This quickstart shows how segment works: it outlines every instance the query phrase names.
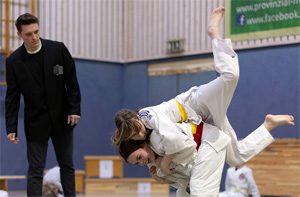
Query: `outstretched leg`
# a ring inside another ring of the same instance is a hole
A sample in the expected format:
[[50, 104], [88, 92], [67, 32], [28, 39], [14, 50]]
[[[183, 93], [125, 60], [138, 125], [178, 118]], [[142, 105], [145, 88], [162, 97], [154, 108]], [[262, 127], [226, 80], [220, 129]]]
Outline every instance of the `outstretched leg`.
[[232, 140], [232, 143], [226, 148], [227, 154], [226, 162], [230, 165], [235, 165], [246, 162], [256, 155], [274, 141], [274, 139], [270, 133], [270, 131], [281, 125], [290, 125], [294, 126], [295, 125], [294, 121], [294, 117], [290, 115], [270, 115], [270, 114], [265, 117], [265, 120], [263, 124], [245, 138], [237, 142]]
[[[229, 134], [232, 138], [236, 139], [235, 134], [227, 119], [226, 113], [236, 87], [239, 76], [239, 68], [237, 56], [233, 50], [229, 39], [225, 40], [221, 39], [219, 26], [224, 14], [225, 8], [219, 7], [213, 11], [210, 19], [207, 33], [212, 39], [212, 46], [216, 71], [222, 75], [209, 83], [196, 88], [195, 86], [187, 92], [178, 96], [183, 102], [196, 111], [195, 112], [202, 117], [203, 121], [215, 126]], [[191, 196], [203, 197], [212, 196], [217, 196], [219, 192], [219, 189], [222, 172], [226, 155], [226, 150], [224, 149], [217, 151], [209, 144], [203, 141], [198, 151], [198, 157], [192, 170], [190, 182]]]
[[208, 29], [207, 33], [209, 37], [211, 37], [213, 39], [217, 38], [221, 38], [219, 27], [220, 26], [220, 22], [223, 17], [225, 9], [224, 7], [218, 7], [213, 11], [209, 22]]
[[[232, 48], [230, 39], [220, 39], [220, 23], [224, 15], [225, 9], [224, 7], [219, 7], [212, 12], [208, 28], [208, 34], [212, 39], [212, 46], [214, 58], [214, 63], [216, 71], [221, 74], [219, 77], [207, 84], [202, 85], [198, 87], [193, 87], [188, 91], [180, 95], [176, 98], [179, 102], [179, 103], [187, 105], [195, 111], [197, 115], [201, 116], [203, 121], [217, 127], [225, 132], [232, 128], [228, 121], [226, 114], [239, 79], [239, 67], [237, 55]], [[234, 133], [232, 137], [236, 137]]]
[[268, 114], [266, 117], [264, 122], [263, 125], [269, 132], [275, 128], [279, 126], [287, 124], [295, 126], [293, 125], [295, 125], [294, 121], [294, 117], [290, 115], [274, 115]]

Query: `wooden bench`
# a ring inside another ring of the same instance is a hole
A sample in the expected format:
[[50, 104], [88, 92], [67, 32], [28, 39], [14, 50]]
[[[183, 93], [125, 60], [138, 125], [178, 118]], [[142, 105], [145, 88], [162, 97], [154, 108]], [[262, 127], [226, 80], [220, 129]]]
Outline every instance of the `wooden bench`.
[[20, 175], [21, 176], [11, 175], [13, 176], [5, 175], [0, 175], [0, 190], [3, 190], [8, 191], [8, 189], [7, 180], [20, 179], [26, 179], [26, 176]]
[[145, 184], [150, 187], [148, 189], [144, 189], [147, 191], [150, 190], [149, 193], [152, 194], [169, 194], [169, 185], [167, 184], [161, 184], [157, 183], [154, 179], [150, 178], [119, 178], [109, 179], [91, 178], [87, 178], [89, 179], [85, 179], [85, 194], [108, 194], [106, 195], [117, 194], [136, 195], [140, 192], [138, 191], [143, 191], [143, 188], [138, 188], [144, 186], [140, 184]]
[[299, 196], [300, 192], [300, 139], [280, 139], [276, 140], [264, 150], [245, 164], [252, 169], [254, 178], [255, 180], [261, 195], [268, 196]]
[[119, 156], [84, 156], [85, 164], [86, 179], [87, 178], [92, 177], [99, 177], [100, 175], [100, 161], [105, 160], [111, 160], [113, 163], [113, 177], [117, 177], [122, 178], [123, 176], [123, 159]]
[[[148, 194], [169, 194], [169, 184], [161, 184], [157, 183], [154, 179], [150, 178], [123, 178], [123, 159], [119, 156], [84, 156], [85, 163], [86, 179], [84, 180], [85, 186], [85, 194], [105, 194], [109, 195], [120, 194], [124, 195], [125, 194], [134, 195], [145, 192]], [[100, 178], [101, 161], [108, 161], [112, 162], [112, 166], [107, 169], [111, 170], [112, 177]]]
[[75, 186], [76, 192], [78, 192], [83, 193], [84, 191], [84, 181], [85, 171], [83, 170], [75, 170]]

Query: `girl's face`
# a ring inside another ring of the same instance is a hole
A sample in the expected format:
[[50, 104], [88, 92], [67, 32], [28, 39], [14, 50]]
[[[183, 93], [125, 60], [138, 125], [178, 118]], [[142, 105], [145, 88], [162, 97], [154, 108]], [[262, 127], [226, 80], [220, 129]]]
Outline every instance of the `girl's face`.
[[155, 157], [154, 153], [150, 147], [145, 143], [143, 148], [140, 148], [135, 151], [129, 155], [127, 161], [132, 164], [141, 165], [143, 166], [148, 164], [149, 163], [155, 163]]
[[130, 139], [135, 140], [142, 140], [146, 139], [146, 129], [142, 122], [140, 120], [139, 122], [141, 125], [141, 129], [138, 134], [135, 135]]

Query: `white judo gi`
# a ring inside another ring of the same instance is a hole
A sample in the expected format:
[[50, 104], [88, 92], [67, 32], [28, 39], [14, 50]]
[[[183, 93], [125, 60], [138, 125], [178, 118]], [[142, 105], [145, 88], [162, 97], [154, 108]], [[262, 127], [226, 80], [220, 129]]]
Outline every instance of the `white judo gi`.
[[220, 193], [218, 197], [248, 197], [248, 190], [249, 188], [253, 197], [260, 197], [260, 194], [254, 179], [253, 177], [252, 170], [246, 166], [242, 166], [242, 167], [237, 169], [233, 167], [228, 168], [225, 181], [225, 191]]
[[[220, 73], [219, 77], [207, 84], [198, 87], [194, 87], [170, 100], [159, 105], [141, 109], [139, 115], [145, 126], [153, 131], [150, 137], [150, 147], [159, 155], [178, 153], [173, 159], [175, 168], [175, 172], [167, 177], [171, 180], [178, 180], [174, 187], [178, 188], [177, 196], [186, 196], [185, 185], [190, 181], [191, 196], [218, 196], [221, 177], [225, 160], [230, 165], [235, 165], [244, 163], [261, 151], [274, 140], [265, 127], [261, 126], [241, 141], [238, 141], [235, 133], [229, 122], [226, 114], [238, 81], [239, 75], [239, 68], [237, 54], [233, 51], [230, 39], [213, 39], [212, 44], [215, 66], [216, 71]], [[190, 121], [199, 126], [201, 121], [205, 122], [203, 129], [202, 142], [198, 152], [195, 149], [196, 145], [193, 141], [193, 136], [189, 125]], [[183, 122], [189, 123], [180, 125], [178, 122]]]

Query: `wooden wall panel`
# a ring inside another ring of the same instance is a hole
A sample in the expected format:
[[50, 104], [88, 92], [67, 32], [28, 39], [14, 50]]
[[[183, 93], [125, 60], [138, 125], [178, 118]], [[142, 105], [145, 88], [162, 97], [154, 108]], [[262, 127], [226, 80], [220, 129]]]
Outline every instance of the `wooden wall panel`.
[[261, 195], [288, 196], [300, 196], [300, 145], [299, 147], [300, 141], [299, 139], [280, 139], [276, 140], [264, 150], [256, 156], [246, 163], [248, 167], [252, 169], [254, 178], [255, 180]]

